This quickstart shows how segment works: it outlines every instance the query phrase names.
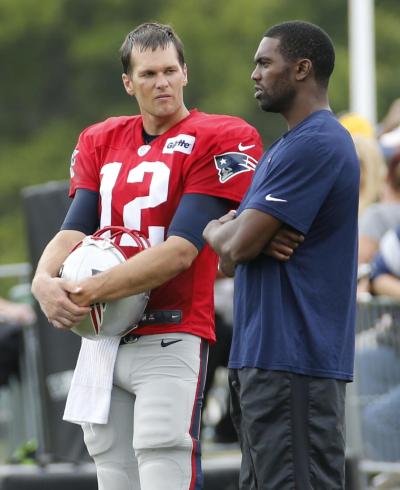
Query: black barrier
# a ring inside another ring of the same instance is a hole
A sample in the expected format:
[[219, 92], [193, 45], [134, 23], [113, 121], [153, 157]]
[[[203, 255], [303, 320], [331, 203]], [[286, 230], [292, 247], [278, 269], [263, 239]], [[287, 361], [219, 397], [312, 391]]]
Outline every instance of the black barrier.
[[[49, 326], [47, 320], [37, 307], [38, 321], [34, 328], [38, 345], [27, 346], [30, 353], [35, 352], [35, 362], [39, 388], [41, 392], [41, 399], [39, 419], [42, 435], [39, 439], [39, 455], [47, 455], [51, 461], [75, 461], [89, 460], [83, 441], [82, 433], [79, 426], [62, 421], [62, 416], [68, 389], [80, 346], [80, 338], [72, 333], [59, 331]], [[31, 263], [34, 271], [41, 255], [46, 245], [59, 230], [70, 202], [68, 195], [68, 182], [51, 182], [46, 184], [25, 188], [22, 192], [22, 197]]]
[[[22, 465], [12, 467], [0, 468], [0, 490], [69, 490], [73, 488], [77, 490], [97, 490], [97, 482], [94, 465], [72, 466], [59, 467], [55, 465], [49, 465], [45, 468], [26, 467]], [[204, 479], [204, 490], [238, 490], [238, 485], [240, 461], [240, 455], [238, 451], [230, 455], [228, 450], [223, 457], [211, 455], [203, 461]], [[346, 459], [346, 490], [361, 490], [365, 488], [360, 482], [356, 459]]]
[[21, 466], [10, 466], [0, 468], [0, 490], [69, 490], [72, 488], [75, 490], [98, 490], [97, 481], [94, 469], [93, 467], [61, 465], [61, 467], [56, 465], [48, 465], [46, 468]]

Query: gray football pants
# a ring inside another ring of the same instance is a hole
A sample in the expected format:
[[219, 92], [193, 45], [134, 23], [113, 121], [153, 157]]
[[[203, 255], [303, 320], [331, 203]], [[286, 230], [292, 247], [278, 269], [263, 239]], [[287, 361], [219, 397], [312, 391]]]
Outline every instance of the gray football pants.
[[209, 345], [198, 337], [187, 334], [171, 334], [142, 336], [134, 343], [120, 346], [116, 361], [109, 419], [107, 424], [83, 424], [84, 437], [87, 448], [96, 465], [99, 490], [185, 490], [202, 488], [201, 455], [199, 436], [201, 407]]

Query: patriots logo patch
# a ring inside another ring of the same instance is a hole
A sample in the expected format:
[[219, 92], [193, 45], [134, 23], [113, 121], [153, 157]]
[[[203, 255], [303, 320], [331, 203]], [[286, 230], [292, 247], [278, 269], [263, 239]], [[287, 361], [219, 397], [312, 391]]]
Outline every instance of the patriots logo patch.
[[222, 183], [224, 183], [234, 176], [238, 174], [243, 172], [254, 171], [257, 163], [257, 160], [250, 156], [244, 153], [236, 152], [228, 152], [223, 154], [214, 156], [215, 165], [218, 171], [219, 181]]

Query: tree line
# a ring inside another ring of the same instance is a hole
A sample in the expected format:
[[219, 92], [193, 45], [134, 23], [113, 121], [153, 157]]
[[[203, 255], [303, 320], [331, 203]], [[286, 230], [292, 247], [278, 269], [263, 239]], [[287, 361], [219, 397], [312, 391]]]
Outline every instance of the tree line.
[[[0, 54], [1, 58], [0, 125], [0, 264], [28, 260], [25, 226], [20, 194], [22, 188], [54, 180], [64, 180], [68, 178], [70, 156], [79, 133], [84, 127], [112, 115], [137, 113], [137, 108], [124, 92], [121, 81], [121, 69], [118, 50], [127, 32], [143, 21], [156, 21], [172, 24], [184, 42], [189, 74], [189, 84], [186, 90], [187, 107], [196, 107], [207, 112], [239, 115], [255, 125], [262, 135], [266, 147], [286, 129], [280, 117], [261, 112], [253, 97], [253, 83], [250, 79], [255, 51], [264, 32], [272, 24], [291, 19], [301, 19], [317, 23], [329, 33], [336, 47], [337, 59], [330, 92], [332, 109], [338, 113], [348, 109], [348, 25], [346, 0], [303, 0], [299, 2], [287, 0], [229, 0], [185, 0], [66, 0], [0, 0]], [[379, 116], [383, 115], [393, 99], [399, 96], [400, 67], [397, 61], [400, 49], [400, 11], [397, 0], [376, 0], [376, 32], [378, 103]]]

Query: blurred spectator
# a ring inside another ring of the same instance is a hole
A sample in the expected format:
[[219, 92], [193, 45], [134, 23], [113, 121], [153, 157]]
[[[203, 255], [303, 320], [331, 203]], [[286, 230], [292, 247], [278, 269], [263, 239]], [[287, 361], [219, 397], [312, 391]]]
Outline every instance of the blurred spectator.
[[379, 141], [386, 159], [388, 159], [396, 152], [400, 150], [400, 98], [393, 101], [387, 113], [377, 128], [377, 130]]
[[358, 114], [354, 113], [344, 113], [339, 117], [339, 121], [349, 132], [352, 136], [357, 135], [361, 135], [368, 138], [375, 138], [375, 131], [373, 125], [364, 117]]
[[400, 127], [400, 98], [396, 98], [392, 103], [388, 111], [378, 126], [377, 131], [379, 137], [390, 132]]
[[36, 316], [32, 306], [26, 303], [16, 303], [0, 297], [0, 323], [27, 325], [32, 324], [35, 320]]
[[386, 173], [386, 165], [380, 148], [376, 139], [372, 137], [367, 137], [360, 134], [352, 135], [360, 163], [360, 187], [359, 210], [359, 215], [361, 216], [366, 207], [373, 203], [377, 202], [380, 198]]
[[372, 265], [371, 280], [371, 290], [374, 294], [388, 296], [400, 301], [400, 225], [393, 229], [387, 231], [380, 242], [378, 254], [374, 258]]
[[352, 136], [357, 135], [361, 135], [370, 138], [376, 138], [380, 146], [385, 159], [388, 160], [396, 151], [400, 149], [400, 97], [393, 101], [384, 117], [379, 124], [375, 127], [364, 117], [356, 113], [345, 113], [340, 116], [339, 120], [344, 127], [349, 131]]
[[386, 166], [382, 151], [375, 136], [374, 128], [367, 119], [357, 114], [352, 113], [348, 113], [341, 116], [339, 120], [344, 127], [349, 131], [353, 139], [359, 159], [361, 172], [360, 183], [359, 215], [361, 215], [367, 206], [380, 200], [384, 180], [386, 173]]
[[25, 325], [31, 324], [35, 321], [36, 317], [35, 313], [31, 305], [13, 302], [0, 297], [0, 386], [6, 385], [12, 375], [18, 376], [20, 364], [21, 344], [21, 328]]
[[366, 208], [360, 217], [359, 224], [359, 264], [369, 263], [378, 249], [379, 242], [386, 231], [400, 224], [400, 150], [390, 160], [386, 177], [383, 186], [380, 202], [372, 204]]
[[[367, 400], [362, 413], [364, 441], [368, 457], [376, 460], [387, 461], [400, 461], [400, 420], [399, 416], [400, 406], [400, 308], [392, 308], [380, 316], [373, 327], [358, 335], [356, 343], [356, 360], [359, 376], [358, 383], [361, 400]], [[374, 294], [387, 296], [400, 301], [400, 225], [396, 229], [390, 230], [385, 234], [379, 245], [379, 252], [374, 258], [372, 265], [371, 282], [371, 289]]]

